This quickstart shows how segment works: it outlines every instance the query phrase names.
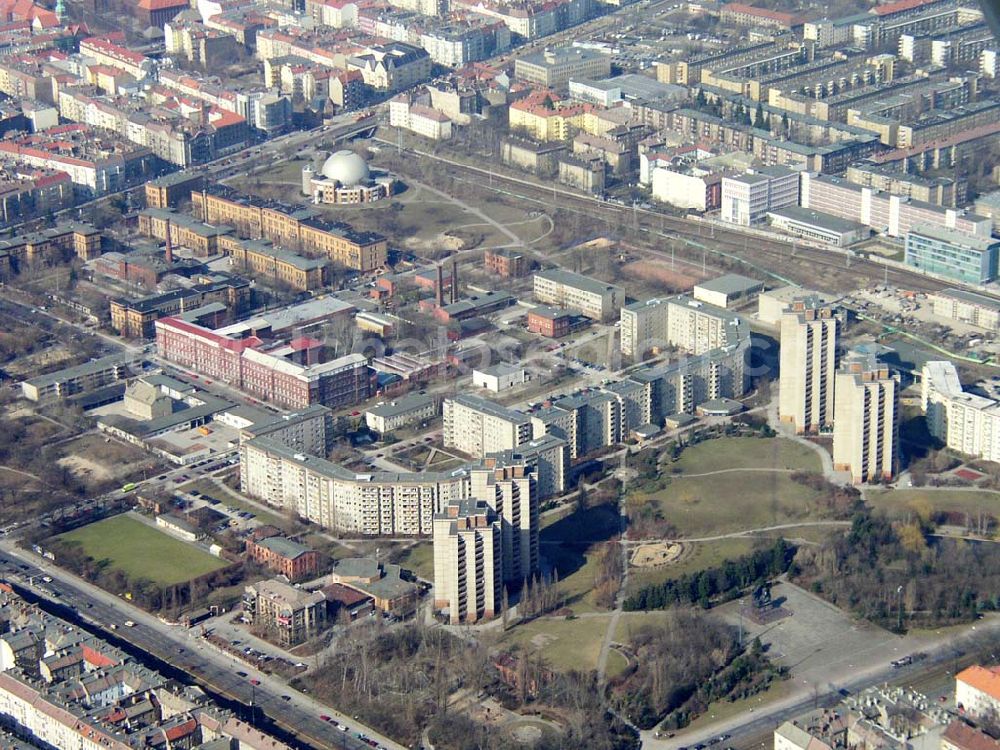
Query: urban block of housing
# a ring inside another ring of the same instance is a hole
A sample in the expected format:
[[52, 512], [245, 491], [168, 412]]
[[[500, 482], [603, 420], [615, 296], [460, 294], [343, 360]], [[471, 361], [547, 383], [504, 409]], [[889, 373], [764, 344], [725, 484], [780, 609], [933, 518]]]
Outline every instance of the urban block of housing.
[[774, 730], [774, 750], [829, 750], [840, 747], [851, 747], [860, 750], [901, 750], [906, 747], [918, 746], [932, 750], [998, 750], [1000, 743], [992, 734], [992, 715], [1000, 705], [1000, 668], [975, 664], [955, 674], [954, 708], [949, 708], [951, 696], [944, 696], [937, 701], [910, 688], [884, 686], [870, 687], [846, 698], [834, 707], [812, 711], [796, 719], [784, 722]]
[[289, 746], [239, 718], [230, 710], [214, 704], [203, 692], [166, 678], [110, 644], [44, 612], [16, 595], [5, 583], [0, 588], [0, 711], [3, 715], [5, 729], [33, 744], [63, 750], [86, 748], [121, 750], [142, 746], [163, 746], [179, 743], [191, 748], [239, 748], [243, 750], [282, 750]]

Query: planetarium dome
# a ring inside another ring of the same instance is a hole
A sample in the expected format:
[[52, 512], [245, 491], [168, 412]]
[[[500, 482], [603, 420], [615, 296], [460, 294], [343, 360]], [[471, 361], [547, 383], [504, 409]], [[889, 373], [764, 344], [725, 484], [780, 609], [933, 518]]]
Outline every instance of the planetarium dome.
[[369, 169], [364, 159], [352, 151], [342, 150], [330, 155], [324, 163], [321, 170], [322, 175], [328, 179], [337, 181], [340, 185], [349, 186], [357, 185], [369, 179]]

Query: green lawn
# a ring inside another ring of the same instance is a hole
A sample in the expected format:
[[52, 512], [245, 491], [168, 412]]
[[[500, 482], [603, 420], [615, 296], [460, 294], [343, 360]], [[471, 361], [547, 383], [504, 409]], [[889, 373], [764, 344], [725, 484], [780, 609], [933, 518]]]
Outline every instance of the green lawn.
[[544, 520], [540, 536], [542, 557], [559, 573], [560, 585], [568, 606], [576, 613], [600, 611], [593, 599], [597, 555], [600, 549], [600, 543], [618, 534], [620, 523], [617, 505], [612, 502], [580, 510], [568, 505], [565, 513], [553, 513]]
[[164, 586], [184, 582], [226, 566], [225, 562], [193, 546], [159, 531], [137, 519], [128, 515], [119, 515], [71, 531], [57, 537], [63, 540], [79, 543], [86, 554], [98, 561], [107, 560], [111, 566], [120, 569], [133, 579], [144, 578]]
[[902, 490], [868, 491], [867, 496], [870, 505], [875, 509], [883, 509], [891, 515], [905, 515], [914, 511], [922, 515], [934, 511], [956, 511], [974, 514], [982, 511], [1000, 517], [1000, 492], [977, 491], [966, 491], [943, 488], [934, 490], [916, 488]]
[[405, 551], [399, 562], [402, 567], [411, 571], [420, 578], [428, 580], [432, 580], [434, 571], [433, 554], [433, 545], [429, 542], [423, 542], [415, 544]]
[[733, 472], [697, 478], [674, 477], [666, 487], [654, 493], [632, 493], [627, 501], [630, 508], [637, 508], [646, 503], [658, 503], [665, 519], [674, 526], [681, 537], [703, 537], [813, 519], [819, 517], [814, 501], [819, 494], [809, 488], [793, 481], [786, 473], [770, 472]]
[[731, 437], [709, 440], [685, 449], [677, 462], [665, 464], [669, 471], [679, 468], [686, 474], [696, 474], [735, 468], [748, 468], [799, 469], [819, 473], [822, 469], [821, 460], [815, 451], [796, 442], [782, 438]]
[[516, 644], [528, 650], [538, 652], [542, 655], [547, 666], [558, 671], [578, 670], [583, 671], [593, 670], [597, 668], [602, 643], [611, 615], [568, 620], [559, 618], [541, 618], [513, 628], [503, 636], [503, 644]]
[[597, 549], [586, 545], [572, 545], [563, 543], [541, 545], [541, 555], [559, 574], [559, 585], [567, 606], [576, 613], [600, 611], [593, 600], [593, 592], [596, 569], [596, 559]]

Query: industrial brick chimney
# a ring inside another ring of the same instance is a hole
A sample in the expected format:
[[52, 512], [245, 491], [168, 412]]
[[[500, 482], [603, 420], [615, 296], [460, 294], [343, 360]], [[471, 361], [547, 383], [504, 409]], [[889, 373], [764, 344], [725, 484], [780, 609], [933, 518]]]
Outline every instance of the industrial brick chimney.
[[436, 268], [436, 303], [438, 308], [444, 307], [443, 278], [443, 266], [439, 263]]
[[458, 299], [458, 262], [456, 257], [452, 257], [451, 268], [451, 302], [454, 304]]

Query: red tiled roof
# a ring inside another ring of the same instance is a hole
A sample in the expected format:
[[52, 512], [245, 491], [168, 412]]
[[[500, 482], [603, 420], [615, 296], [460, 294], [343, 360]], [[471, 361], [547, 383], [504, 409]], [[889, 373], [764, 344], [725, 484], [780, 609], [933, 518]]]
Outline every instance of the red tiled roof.
[[82, 647], [82, 654], [85, 661], [97, 668], [105, 668], [117, 665], [118, 661], [95, 649], [85, 644]]
[[1000, 750], [1000, 742], [959, 720], [950, 723], [942, 735], [942, 740], [947, 742], [962, 750]]
[[153, 11], [174, 8], [184, 8], [189, 7], [189, 3], [184, 0], [139, 0], [137, 7], [144, 10], [149, 10]]
[[875, 7], [872, 12], [880, 16], [892, 14], [918, 8], [934, 0], [896, 0], [896, 2], [891, 2]]
[[740, 3], [729, 3], [721, 7], [721, 13], [729, 12], [746, 14], [754, 16], [778, 21], [789, 25], [793, 25], [801, 19], [795, 14], [770, 10], [765, 8], [759, 8], [751, 5]]
[[123, 60], [136, 65], [141, 65], [147, 58], [143, 55], [106, 39], [92, 37], [81, 42], [81, 52], [83, 50], [84, 45], [93, 50], [117, 59]]
[[172, 328], [202, 338], [230, 351], [240, 352], [257, 347], [261, 344], [261, 340], [255, 337], [251, 337], [243, 339], [230, 339], [206, 328], [192, 324], [174, 317], [167, 317], [156, 321], [155, 325], [159, 327]]
[[347, 607], [351, 607], [355, 605], [371, 599], [371, 596], [363, 593], [351, 587], [338, 583], [334, 583], [323, 588], [322, 592], [327, 601], [336, 602]]
[[300, 351], [306, 349], [310, 349], [320, 347], [323, 345], [321, 341], [305, 336], [294, 338], [289, 342], [289, 346], [295, 351]]
[[197, 729], [197, 723], [194, 719], [190, 719], [167, 730], [165, 733], [167, 740], [172, 742], [189, 735]]
[[988, 695], [995, 700], [1000, 700], [1000, 667], [985, 667], [978, 665], [974, 665], [960, 672], [956, 677], [956, 681], [963, 682], [975, 689]]

